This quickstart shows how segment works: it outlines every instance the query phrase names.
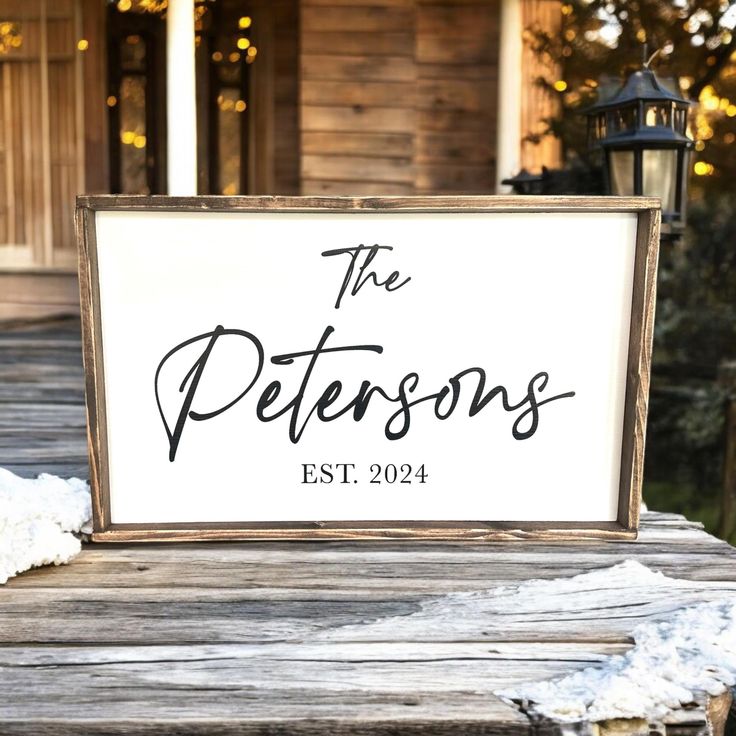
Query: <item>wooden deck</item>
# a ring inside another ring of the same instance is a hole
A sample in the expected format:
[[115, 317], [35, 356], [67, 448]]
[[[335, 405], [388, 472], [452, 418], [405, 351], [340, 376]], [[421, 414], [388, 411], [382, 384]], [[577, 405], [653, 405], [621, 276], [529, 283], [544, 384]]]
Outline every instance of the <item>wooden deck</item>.
[[77, 319], [71, 318], [56, 322], [0, 327], [0, 465], [23, 477], [33, 477], [40, 472], [47, 472], [66, 477], [73, 476], [87, 478], [88, 470], [80, 326]]
[[[34, 569], [0, 588], [0, 735], [118, 734], [263, 734], [371, 734], [463, 734], [650, 733], [647, 722], [605, 723], [593, 730], [541, 721], [494, 696], [494, 691], [526, 681], [553, 677], [589, 666], [632, 646], [631, 631], [642, 621], [664, 618], [682, 605], [736, 596], [736, 551], [675, 514], [645, 514], [638, 542], [448, 544], [428, 543], [223, 543], [127, 546], [87, 545], [69, 567]], [[74, 321], [39, 328], [21, 327], [0, 332], [0, 465], [28, 477], [44, 471], [65, 475], [87, 475], [78, 324]], [[584, 605], [578, 598], [542, 610], [534, 597], [518, 595], [529, 578], [564, 578], [613, 565], [631, 559], [678, 579], [673, 585], [590, 591]], [[720, 733], [731, 696], [710, 699], [696, 692], [695, 702], [658, 723], [659, 733], [682, 734]]]

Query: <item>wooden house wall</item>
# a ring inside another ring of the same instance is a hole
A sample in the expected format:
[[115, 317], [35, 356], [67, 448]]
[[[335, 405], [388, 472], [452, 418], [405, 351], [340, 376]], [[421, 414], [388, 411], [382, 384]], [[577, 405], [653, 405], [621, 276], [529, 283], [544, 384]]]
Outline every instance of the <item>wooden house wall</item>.
[[300, 71], [301, 184], [304, 194], [352, 194], [359, 195], [429, 193], [488, 193], [494, 191], [499, 0], [301, 0]]
[[270, 6], [273, 19], [272, 30], [274, 50], [272, 66], [273, 74], [273, 113], [272, 120], [273, 160], [270, 164], [272, 171], [272, 192], [280, 194], [298, 194], [300, 190], [299, 135], [299, 117], [298, 110], [299, 88], [299, 9], [298, 0], [270, 0]]

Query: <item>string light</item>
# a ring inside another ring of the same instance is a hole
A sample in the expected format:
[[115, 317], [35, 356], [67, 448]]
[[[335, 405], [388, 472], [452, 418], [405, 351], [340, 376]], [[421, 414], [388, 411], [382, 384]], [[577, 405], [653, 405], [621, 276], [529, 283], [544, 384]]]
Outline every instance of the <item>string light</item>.
[[241, 113], [245, 111], [247, 106], [245, 101], [241, 100], [237, 100], [235, 104], [235, 111]]
[[106, 103], [108, 107], [113, 107], [117, 104], [117, 100], [116, 96], [112, 95], [111, 95], [107, 97]]
[[20, 32], [20, 28], [19, 24], [10, 22], [2, 22], [0, 25], [0, 54], [7, 54], [13, 49], [19, 48], [22, 44], [23, 38]]
[[567, 83], [563, 80], [558, 80], [554, 82], [553, 86], [556, 91], [560, 92], [564, 92], [567, 88], [568, 87]]
[[80, 39], [77, 44], [77, 46], [78, 50], [83, 52], [89, 49], [89, 41], [85, 39]]
[[714, 165], [703, 161], [699, 161], [695, 163], [693, 169], [695, 174], [699, 176], [705, 176], [712, 175], [714, 171]]
[[238, 26], [241, 29], [246, 29], [250, 27], [252, 23], [252, 18], [245, 16], [240, 18], [239, 17]]
[[242, 50], [244, 50], [248, 49], [251, 45], [251, 43], [249, 39], [242, 37], [238, 39], [237, 43], [237, 47]]

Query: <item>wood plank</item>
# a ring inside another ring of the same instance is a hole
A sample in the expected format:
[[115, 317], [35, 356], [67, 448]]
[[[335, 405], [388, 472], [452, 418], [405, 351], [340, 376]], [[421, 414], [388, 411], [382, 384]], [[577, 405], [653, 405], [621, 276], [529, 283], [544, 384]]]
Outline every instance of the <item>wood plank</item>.
[[324, 80], [316, 81], [306, 80], [301, 84], [302, 105], [354, 106], [352, 105], [404, 108], [413, 108], [416, 103], [415, 94], [417, 85], [407, 82], [367, 82], [357, 85], [349, 81], [330, 81]]
[[389, 7], [397, 7], [401, 6], [410, 7], [414, 6], [416, 0], [356, 0], [328, 0], [300, 0], [302, 7], [318, 7], [322, 8], [343, 7], [352, 7], [359, 5], [376, 7], [380, 6]]
[[321, 180], [315, 180], [304, 178], [302, 184], [302, 189], [305, 194], [321, 195], [362, 196], [407, 195], [414, 193], [413, 184], [405, 184], [380, 182]]
[[378, 32], [354, 31], [326, 32], [319, 30], [313, 30], [302, 35], [301, 52], [305, 54], [368, 55], [406, 55], [413, 54], [414, 42], [414, 37], [412, 33], [385, 31]]
[[268, 690], [268, 699], [262, 697], [265, 689], [255, 690], [230, 683], [220, 672], [218, 679], [199, 673], [190, 676], [176, 668], [138, 666], [129, 677], [122, 677], [115, 668], [101, 668], [97, 671], [83, 670], [69, 682], [75, 695], [64, 694], [48, 672], [19, 682], [14, 691], [37, 681], [40, 692], [48, 683], [50, 698], [38, 699], [47, 704], [34, 709], [27, 703], [0, 711], [0, 724], [4, 735], [59, 736], [84, 732], [101, 736], [141, 734], [168, 736], [262, 736], [275, 733], [314, 736], [321, 734], [379, 736], [434, 734], [438, 736], [456, 736], [458, 729], [469, 736], [494, 736], [502, 734], [531, 734], [528, 718], [488, 693], [468, 693], [428, 694], [350, 691], [342, 692], [307, 686]]
[[380, 133], [411, 133], [415, 123], [415, 112], [406, 108], [354, 106], [350, 107], [324, 106], [311, 106], [302, 108], [301, 118], [303, 131], [330, 131]]
[[76, 274], [71, 274], [36, 272], [6, 272], [0, 274], [0, 303], [10, 302], [15, 303], [62, 305], [78, 309], [79, 301], [79, 292]]
[[404, 56], [377, 56], [363, 55], [359, 56], [341, 55], [311, 54], [302, 56], [301, 61], [302, 79], [326, 79], [341, 80], [352, 79], [355, 83], [369, 81], [412, 81], [415, 77], [414, 59]]
[[389, 134], [305, 131], [302, 135], [302, 153], [307, 154], [321, 154], [329, 152], [339, 155], [359, 155], [368, 156], [378, 154], [385, 157], [412, 158], [414, 143], [411, 134]]
[[416, 162], [421, 163], [435, 163], [441, 161], [459, 163], [466, 161], [492, 166], [495, 161], [495, 143], [490, 134], [480, 135], [476, 132], [456, 131], [452, 137], [440, 132], [420, 131], [416, 137]]
[[385, 5], [372, 5], [369, 0], [365, 0], [366, 5], [359, 5], [323, 7], [303, 6], [301, 14], [301, 22], [302, 32], [306, 34], [314, 31], [321, 32], [341, 32], [346, 31], [375, 32], [379, 33], [413, 26], [414, 20], [414, 10], [411, 6], [399, 4]]
[[489, 127], [491, 123], [488, 116], [480, 112], [475, 112], [460, 110], [438, 110], [430, 111], [420, 109], [417, 113], [418, 126], [421, 130], [437, 132], [444, 132], [447, 136], [457, 131], [476, 131], [485, 135], [489, 135]]
[[498, 27], [498, 3], [493, 1], [474, 4], [458, 3], [449, 3], [444, 0], [431, 0], [433, 1], [422, 5], [417, 15], [416, 27], [418, 36], [460, 36], [464, 38], [477, 35], [484, 36]]
[[487, 84], [481, 84], [473, 80], [439, 80], [419, 79], [416, 103], [419, 109], [434, 112], [441, 110], [457, 110], [471, 112], [482, 112], [490, 116], [495, 116], [497, 101], [493, 95], [489, 94]]
[[372, 181], [383, 182], [410, 183], [414, 181], [414, 169], [411, 160], [398, 158], [325, 155], [314, 155], [304, 154], [302, 158], [302, 173], [305, 178], [314, 180], [323, 178], [328, 179], [351, 180], [368, 182]]
[[[310, 592], [274, 580], [272, 586], [258, 589], [134, 588], [125, 590], [124, 596], [114, 587], [100, 590], [68, 588], [38, 589], [8, 587], [4, 592], [0, 618], [0, 642], [4, 644], [85, 644], [93, 641], [125, 645], [297, 642], [303, 639], [316, 640], [393, 643], [407, 641], [438, 642], [482, 642], [488, 645], [519, 641], [542, 643], [628, 642], [635, 626], [655, 617], [662, 618], [678, 608], [703, 602], [736, 599], [736, 583], [729, 581], [707, 589], [702, 582], [691, 590], [681, 589], [673, 598], [649, 589], [635, 590], [631, 600], [621, 597], [621, 591], [602, 592], [600, 603], [573, 610], [573, 600], [560, 600], [565, 615], [560, 617], [560, 610], [541, 610], [531, 605], [524, 610], [512, 609], [507, 598], [493, 604], [493, 593], [487, 590], [482, 596], [482, 611], [455, 605], [455, 619], [445, 610], [432, 615], [429, 599], [408, 600], [398, 589], [401, 579], [385, 595], [378, 590], [332, 592], [321, 586]], [[90, 620], [105, 621], [104, 628], [90, 626]]]
[[416, 175], [416, 186], [418, 190], [435, 191], [462, 192], [467, 193], [471, 192], [480, 193], [492, 190], [494, 183], [494, 169], [489, 165], [450, 164], [445, 163], [441, 164], [428, 164], [418, 167]]
[[450, 32], [440, 35], [423, 35], [417, 36], [416, 49], [416, 59], [418, 63], [439, 64], [465, 64], [474, 63], [491, 64], [498, 54], [498, 48], [494, 44], [495, 36], [490, 30], [484, 34], [465, 36], [453, 36]]

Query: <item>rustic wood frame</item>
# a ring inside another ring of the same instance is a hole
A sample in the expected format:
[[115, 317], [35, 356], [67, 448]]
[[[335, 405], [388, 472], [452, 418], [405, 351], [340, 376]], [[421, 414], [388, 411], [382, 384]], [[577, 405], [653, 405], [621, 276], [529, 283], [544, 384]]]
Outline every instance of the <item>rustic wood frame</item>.
[[[655, 198], [502, 196], [343, 197], [213, 196], [185, 197], [98, 195], [77, 197], [76, 223], [79, 247], [79, 271], [91, 483], [93, 504], [94, 541], [272, 540], [398, 539], [495, 541], [509, 539], [635, 539], [639, 522], [654, 316], [661, 204]], [[104, 373], [95, 223], [95, 211], [112, 209], [133, 211], [304, 212], [497, 212], [629, 212], [638, 215], [619, 492], [618, 519], [614, 522], [391, 522], [269, 522], [112, 524], [110, 519], [109, 476]]]

